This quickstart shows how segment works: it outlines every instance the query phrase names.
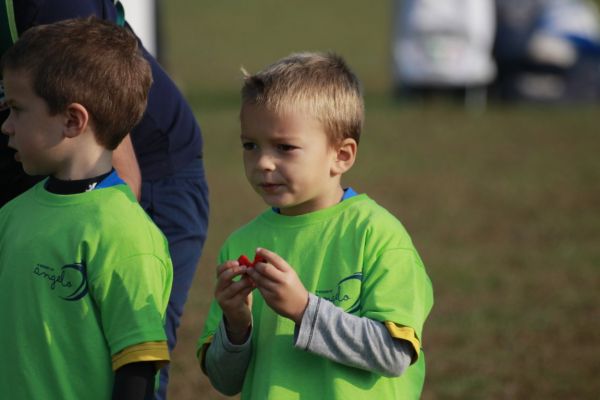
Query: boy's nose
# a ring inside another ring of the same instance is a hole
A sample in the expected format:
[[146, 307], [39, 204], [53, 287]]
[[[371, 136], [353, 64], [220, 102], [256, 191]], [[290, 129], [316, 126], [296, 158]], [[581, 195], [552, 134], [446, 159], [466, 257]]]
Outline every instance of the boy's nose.
[[264, 152], [259, 155], [258, 156], [256, 163], [257, 168], [260, 170], [272, 170], [275, 168], [275, 164], [274, 160], [272, 156], [266, 152]]
[[6, 135], [10, 135], [13, 133], [12, 124], [11, 126], [9, 119], [10, 119], [10, 115], [2, 124], [0, 128], [2, 133]]

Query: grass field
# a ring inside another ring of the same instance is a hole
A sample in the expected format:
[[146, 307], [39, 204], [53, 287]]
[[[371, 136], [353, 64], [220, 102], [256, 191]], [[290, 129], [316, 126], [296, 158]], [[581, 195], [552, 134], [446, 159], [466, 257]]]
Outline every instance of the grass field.
[[436, 303], [425, 328], [424, 343], [428, 358], [428, 372], [423, 399], [597, 399], [600, 391], [600, 156], [599, 107], [556, 108], [491, 106], [483, 114], [472, 114], [459, 107], [441, 103], [420, 107], [398, 104], [389, 95], [388, 53], [391, 3], [348, 0], [288, 2], [249, 0], [243, 2], [171, 0], [163, 3], [166, 65], [192, 104], [204, 131], [206, 164], [212, 205], [209, 235], [179, 333], [179, 344], [173, 358], [170, 397], [176, 400], [221, 398], [199, 371], [193, 352], [212, 293], [213, 272], [218, 248], [229, 233], [265, 207], [245, 182], [242, 169], [237, 119], [241, 64], [253, 71], [295, 50], [335, 50], [345, 56], [363, 81], [366, 93], [367, 120], [357, 165], [344, 181], [359, 191], [366, 192], [400, 218], [411, 233], [434, 284]]

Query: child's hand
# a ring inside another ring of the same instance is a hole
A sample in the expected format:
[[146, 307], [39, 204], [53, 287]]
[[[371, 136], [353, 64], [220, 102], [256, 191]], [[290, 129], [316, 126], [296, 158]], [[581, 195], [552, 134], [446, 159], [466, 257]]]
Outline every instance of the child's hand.
[[301, 321], [308, 302], [308, 292], [299, 279], [295, 271], [290, 267], [288, 263], [277, 254], [267, 250], [258, 248], [255, 255], [264, 258], [265, 262], [259, 262], [252, 268], [247, 270], [246, 272], [261, 293], [266, 302], [274, 311], [283, 316], [292, 320], [299, 325]]
[[[228, 261], [217, 267], [217, 282], [215, 290], [215, 297], [219, 304], [223, 312], [225, 318], [228, 336], [231, 342], [235, 344], [240, 344], [244, 342], [251, 323], [252, 290], [254, 289], [254, 284], [245, 275], [247, 267], [239, 265], [238, 261]], [[237, 281], [232, 280], [239, 275], [243, 277]]]

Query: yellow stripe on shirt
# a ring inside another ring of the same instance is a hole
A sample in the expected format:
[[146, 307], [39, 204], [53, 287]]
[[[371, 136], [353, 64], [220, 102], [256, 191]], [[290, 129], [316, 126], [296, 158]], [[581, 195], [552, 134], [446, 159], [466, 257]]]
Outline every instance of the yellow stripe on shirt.
[[120, 352], [112, 356], [112, 368], [114, 372], [123, 366], [131, 363], [140, 362], [156, 362], [156, 366], [157, 370], [161, 368], [169, 362], [170, 358], [167, 343], [166, 341], [159, 341], [155, 342], [147, 342], [131, 346], [124, 349]]
[[406, 326], [400, 325], [390, 321], [385, 321], [384, 324], [393, 338], [405, 340], [411, 343], [415, 351], [416, 357], [413, 361], [413, 364], [419, 356], [421, 345], [419, 340], [416, 336], [414, 329]]
[[207, 338], [205, 343], [202, 346], [197, 352], [197, 356], [200, 364], [201, 370], [206, 374], [205, 364], [205, 360], [206, 354], [208, 348], [212, 342], [214, 337], [214, 335], [212, 335]]

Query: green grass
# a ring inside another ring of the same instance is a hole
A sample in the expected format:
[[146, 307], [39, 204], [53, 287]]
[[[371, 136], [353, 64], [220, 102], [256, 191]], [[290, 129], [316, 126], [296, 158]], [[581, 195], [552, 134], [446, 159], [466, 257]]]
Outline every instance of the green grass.
[[209, 235], [179, 333], [179, 344], [174, 354], [170, 391], [172, 399], [221, 399], [201, 373], [194, 357], [195, 346], [212, 293], [213, 271], [219, 246], [229, 233], [265, 207], [246, 183], [241, 164], [237, 117], [240, 64], [253, 71], [295, 50], [336, 50], [347, 58], [363, 81], [366, 91], [367, 121], [357, 163], [344, 182], [376, 199], [404, 222], [421, 253], [434, 285], [436, 304], [425, 326], [424, 343], [428, 359], [428, 372], [423, 399], [595, 399], [600, 391], [600, 307], [598, 299], [600, 284], [600, 149], [599, 108], [510, 107], [494, 105], [478, 115], [446, 103], [420, 107], [400, 104], [389, 98], [388, 35], [390, 27], [390, 2], [328, 1], [281, 2], [269, 1], [222, 2], [172, 0], [164, 4], [168, 67], [192, 104], [203, 129], [206, 144], [205, 153], [212, 208]]

